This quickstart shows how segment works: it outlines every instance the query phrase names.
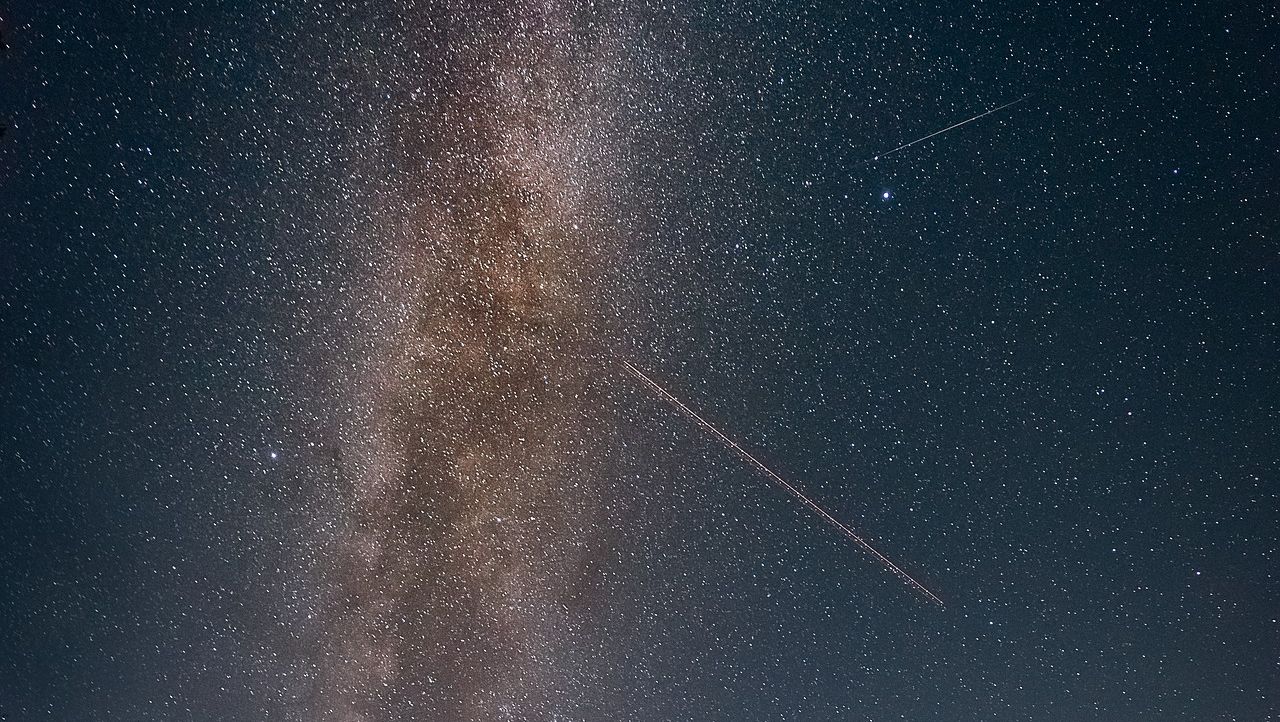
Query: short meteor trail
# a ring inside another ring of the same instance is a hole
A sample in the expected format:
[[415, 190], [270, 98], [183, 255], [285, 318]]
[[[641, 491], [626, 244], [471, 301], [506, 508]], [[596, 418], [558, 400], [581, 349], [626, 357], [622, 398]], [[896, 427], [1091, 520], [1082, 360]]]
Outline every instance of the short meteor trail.
[[796, 498], [804, 505], [872, 555], [889, 570], [935, 603], [942, 605], [942, 600], [909, 575], [849, 528], [796, 488], [765, 465], [739, 445], [628, 361], [622, 360], [624, 366], [647, 386], [719, 439], [743, 458]]
[[877, 161], [889, 155], [952, 130], [989, 115], [1021, 103], [1032, 95], [1028, 95], [964, 120], [888, 151], [878, 154], [869, 160]]

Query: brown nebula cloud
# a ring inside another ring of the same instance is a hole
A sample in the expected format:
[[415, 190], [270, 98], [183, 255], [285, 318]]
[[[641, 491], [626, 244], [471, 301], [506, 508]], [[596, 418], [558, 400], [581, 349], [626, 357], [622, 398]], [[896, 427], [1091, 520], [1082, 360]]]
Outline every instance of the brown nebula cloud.
[[610, 486], [611, 373], [605, 347], [613, 301], [605, 267], [616, 262], [622, 238], [608, 220], [624, 173], [626, 134], [617, 99], [629, 27], [570, 7], [519, 3], [483, 9], [424, 8], [407, 16], [404, 52], [426, 59], [418, 66], [406, 61], [398, 71], [411, 99], [391, 115], [386, 136], [403, 165], [385, 203], [403, 227], [390, 242], [394, 259], [375, 286], [387, 314], [378, 353], [352, 395], [363, 416], [344, 437], [343, 532], [334, 558], [320, 672], [306, 714], [321, 719], [552, 719], [556, 709], [583, 703], [589, 674], [574, 646], [587, 644], [591, 617], [602, 601], [597, 559], [611, 541], [601, 530]]

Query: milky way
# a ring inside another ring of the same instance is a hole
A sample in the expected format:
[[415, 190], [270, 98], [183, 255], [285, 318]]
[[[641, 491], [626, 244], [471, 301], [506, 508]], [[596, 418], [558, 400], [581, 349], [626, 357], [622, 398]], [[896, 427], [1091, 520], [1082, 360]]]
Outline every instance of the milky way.
[[[0, 20], [0, 228], [0, 357], [0, 720], [637, 720], [1275, 720], [1280, 471], [1275, 118], [1276, 13], [1268, 3], [1014, 3], [1010, 4], [515, 0], [347, 0], [111, 3], [14, 0]], [[947, 601], [930, 605], [821, 522], [818, 507]]]
[[366, 425], [344, 451], [352, 488], [335, 576], [337, 600], [326, 635], [331, 640], [312, 712], [341, 719], [370, 719], [394, 708], [448, 719], [538, 719], [552, 704], [573, 699], [579, 683], [561, 655], [590, 606], [593, 558], [609, 452], [601, 429], [609, 423], [600, 374], [611, 303], [598, 291], [601, 265], [617, 262], [618, 234], [598, 221], [600, 205], [619, 178], [623, 138], [611, 132], [617, 33], [568, 7], [521, 5], [497, 10], [439, 15], [420, 28], [436, 45], [419, 104], [396, 110], [390, 134], [414, 168], [394, 198], [408, 224], [393, 248], [396, 264], [381, 281], [393, 289], [385, 342], [368, 378], [360, 380]]

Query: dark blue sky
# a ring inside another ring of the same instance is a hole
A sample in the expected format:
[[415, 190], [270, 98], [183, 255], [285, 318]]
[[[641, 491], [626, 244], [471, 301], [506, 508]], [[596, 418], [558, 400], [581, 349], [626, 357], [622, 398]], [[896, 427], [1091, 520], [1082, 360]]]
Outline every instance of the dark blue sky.
[[[1267, 9], [1069, 5], [754, 3], [578, 6], [323, 1], [311, 5], [230, 2], [120, 9], [17, 1], [0, 18], [0, 215], [3, 219], [0, 536], [0, 719], [1260, 720], [1280, 711], [1278, 349], [1277, 16]], [[934, 607], [618, 368], [629, 358], [941, 596]], [[1022, 102], [878, 159], [885, 152], [1019, 98]]]

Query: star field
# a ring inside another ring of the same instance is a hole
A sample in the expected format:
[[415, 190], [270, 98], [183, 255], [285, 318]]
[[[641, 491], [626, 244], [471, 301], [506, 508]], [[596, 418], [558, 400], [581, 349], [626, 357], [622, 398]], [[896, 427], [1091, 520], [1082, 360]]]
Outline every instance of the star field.
[[[1277, 249], [1276, 16], [1268, 7], [755, 3], [437, 2], [426, 0], [129, 4], [15, 2], [0, 19], [0, 215], [3, 219], [0, 536], [0, 719], [573, 720], [1264, 720], [1279, 716], [1278, 439]], [[624, 369], [629, 360], [943, 599], [935, 606]]]

